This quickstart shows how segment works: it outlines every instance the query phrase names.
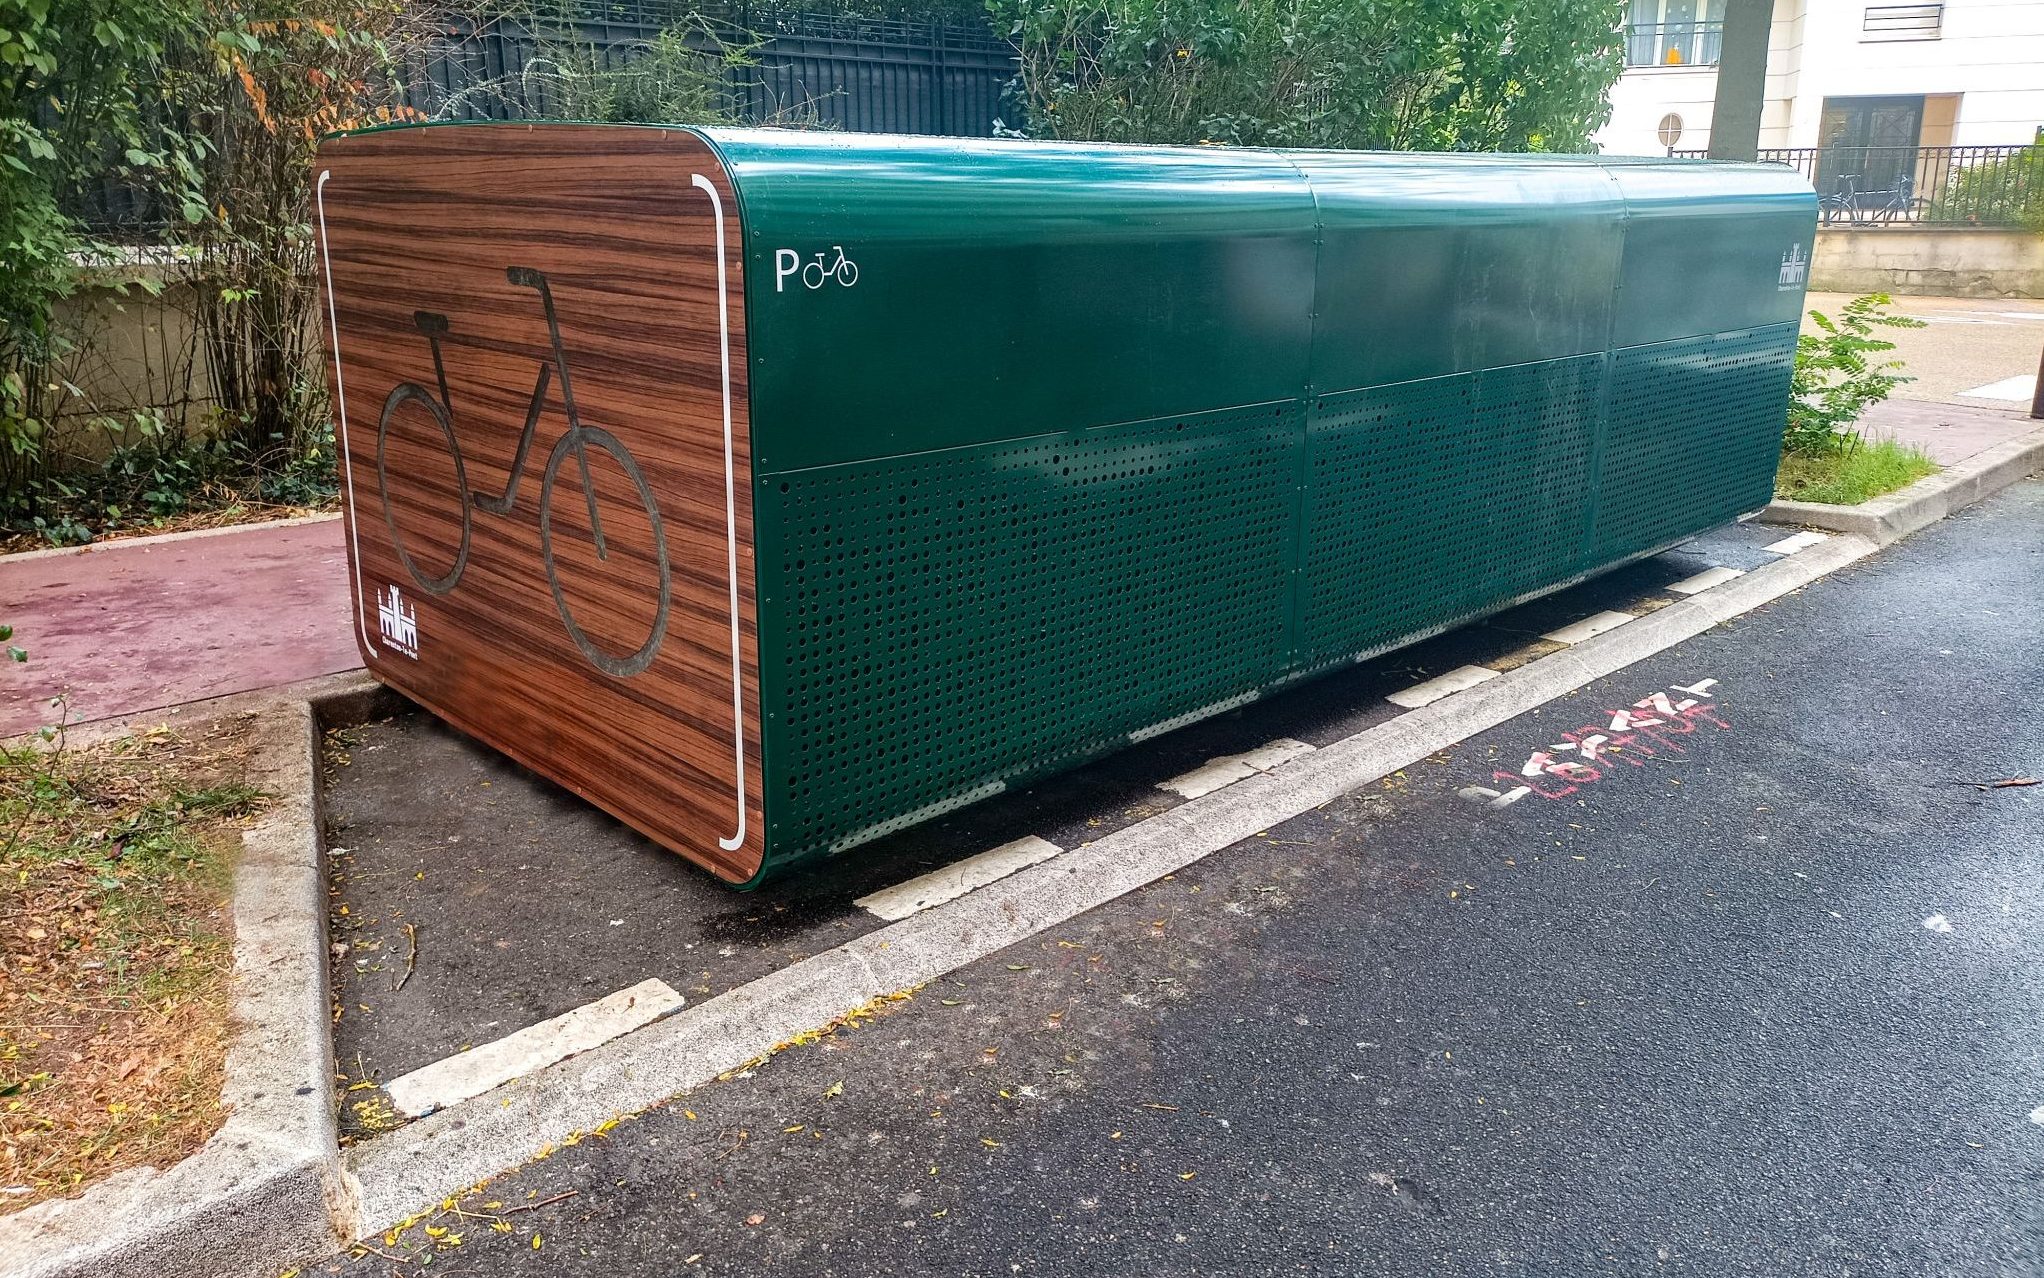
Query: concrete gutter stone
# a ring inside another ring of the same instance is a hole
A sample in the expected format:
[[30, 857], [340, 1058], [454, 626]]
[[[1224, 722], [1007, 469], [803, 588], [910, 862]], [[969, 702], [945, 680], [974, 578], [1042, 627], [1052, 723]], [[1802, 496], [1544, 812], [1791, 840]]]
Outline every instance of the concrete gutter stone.
[[2044, 464], [2044, 427], [1994, 447], [1888, 495], [1854, 506], [1776, 500], [1760, 516], [1767, 521], [1803, 525], [1865, 537], [1885, 546], [2023, 479]]
[[310, 704], [297, 700], [257, 712], [248, 781], [276, 797], [269, 811], [245, 834], [230, 906], [235, 932], [231, 1015], [235, 1034], [226, 1059], [225, 1124], [196, 1154], [165, 1170], [139, 1169], [110, 1178], [76, 1198], [45, 1203], [0, 1219], [0, 1255], [11, 1278], [271, 1278], [295, 1259], [330, 1252], [343, 1242], [334, 1223], [353, 1214], [343, 1201], [334, 1111], [325, 940], [325, 899], [314, 788], [318, 729]]
[[102, 553], [110, 550], [167, 544], [282, 527], [331, 522], [342, 518], [340, 512], [327, 512], [174, 532], [122, 537], [115, 536], [73, 546], [48, 547], [0, 555], [0, 564]]

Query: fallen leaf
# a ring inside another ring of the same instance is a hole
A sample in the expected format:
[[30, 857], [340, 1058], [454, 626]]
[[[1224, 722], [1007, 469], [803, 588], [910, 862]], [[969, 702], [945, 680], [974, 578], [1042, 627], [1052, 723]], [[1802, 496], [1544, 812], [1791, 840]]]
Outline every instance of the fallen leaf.
[[755, 1213], [747, 1217], [745, 1221], [746, 1225], [755, 1227], [763, 1223], [765, 1218], [763, 1214]]

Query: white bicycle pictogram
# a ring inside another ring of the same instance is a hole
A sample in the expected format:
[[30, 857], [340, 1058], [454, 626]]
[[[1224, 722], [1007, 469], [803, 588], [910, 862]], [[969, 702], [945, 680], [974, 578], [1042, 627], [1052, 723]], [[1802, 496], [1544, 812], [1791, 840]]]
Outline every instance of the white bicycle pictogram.
[[835, 254], [835, 261], [826, 265], [827, 254], [819, 251], [813, 260], [802, 268], [801, 279], [804, 285], [811, 290], [819, 289], [829, 280], [834, 278], [846, 288], [856, 284], [858, 277], [858, 266], [847, 258], [841, 245], [833, 245], [832, 250]]

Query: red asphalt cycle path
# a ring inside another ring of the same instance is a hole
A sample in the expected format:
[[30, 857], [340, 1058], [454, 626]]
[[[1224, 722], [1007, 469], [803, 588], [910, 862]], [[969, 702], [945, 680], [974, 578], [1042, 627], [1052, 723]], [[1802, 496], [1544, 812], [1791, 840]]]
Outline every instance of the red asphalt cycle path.
[[362, 664], [352, 633], [342, 520], [335, 518], [239, 528], [201, 534], [105, 542], [69, 552], [0, 557], [0, 622], [14, 627], [13, 643], [30, 653], [26, 664], [0, 660], [0, 739], [56, 721], [51, 699], [63, 695], [72, 723], [112, 719], [355, 669]]

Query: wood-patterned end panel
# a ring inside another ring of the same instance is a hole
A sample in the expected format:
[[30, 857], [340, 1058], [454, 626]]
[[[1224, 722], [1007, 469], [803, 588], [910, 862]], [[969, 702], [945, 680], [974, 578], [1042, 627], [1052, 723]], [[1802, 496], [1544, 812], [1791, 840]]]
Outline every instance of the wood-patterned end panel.
[[764, 851], [741, 229], [730, 181], [707, 146], [688, 132], [592, 126], [442, 126], [330, 139], [315, 170], [317, 219], [358, 641], [371, 672], [457, 726], [732, 882], [752, 877]]

